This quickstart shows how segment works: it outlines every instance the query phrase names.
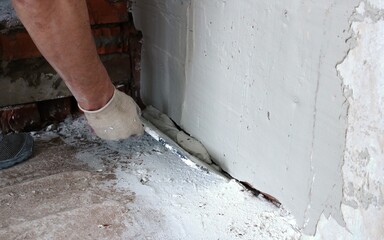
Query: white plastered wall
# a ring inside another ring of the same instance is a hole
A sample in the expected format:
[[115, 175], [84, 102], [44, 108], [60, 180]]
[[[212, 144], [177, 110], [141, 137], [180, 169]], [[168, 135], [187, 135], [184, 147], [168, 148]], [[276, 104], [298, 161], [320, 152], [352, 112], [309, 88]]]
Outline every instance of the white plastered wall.
[[349, 102], [348, 121], [348, 127], [346, 135], [346, 146], [342, 171], [343, 175], [343, 200], [341, 208], [346, 224], [345, 229], [331, 219], [327, 219], [323, 215], [318, 224], [316, 236], [311, 239], [384, 239], [384, 233], [384, 111], [384, 11], [384, 1], [376, 0], [370, 0], [359, 5], [351, 19], [351, 29], [355, 43], [343, 62], [336, 67], [345, 85], [345, 95]]
[[148, 104], [152, 104], [171, 116], [176, 120], [181, 119], [182, 103], [184, 100], [184, 91], [186, 82], [185, 65], [187, 54], [186, 46], [187, 36], [187, 26], [188, 22], [187, 11], [189, 7], [189, 1], [179, 0], [162, 0], [160, 1], [154, 0], [135, 1], [133, 6], [136, 28], [143, 30], [144, 38], [144, 44], [142, 54], [142, 79], [141, 83], [143, 101]]
[[[135, 2], [133, 10], [136, 26], [144, 32], [143, 63], [143, 96], [145, 103], [153, 105], [168, 114], [187, 131], [202, 142], [219, 165], [237, 179], [248, 182], [256, 188], [275, 196], [296, 216], [298, 224], [307, 234], [312, 234], [318, 229], [317, 237], [325, 236], [330, 225], [343, 238], [354, 236], [364, 230], [363, 236], [375, 239], [382, 230], [383, 206], [383, 117], [382, 113], [383, 85], [383, 49], [378, 47], [384, 40], [380, 23], [382, 0], [371, 1], [369, 16], [358, 7], [360, 1], [352, 0], [299, 1], [223, 0], [143, 0]], [[378, 56], [362, 60], [368, 63], [361, 67], [362, 55], [350, 55], [359, 51], [370, 57], [371, 51], [378, 51]], [[373, 223], [367, 218], [375, 219], [380, 222]], [[382, 99], [373, 105], [373, 99]], [[356, 224], [355, 219], [359, 219], [360, 224]]]

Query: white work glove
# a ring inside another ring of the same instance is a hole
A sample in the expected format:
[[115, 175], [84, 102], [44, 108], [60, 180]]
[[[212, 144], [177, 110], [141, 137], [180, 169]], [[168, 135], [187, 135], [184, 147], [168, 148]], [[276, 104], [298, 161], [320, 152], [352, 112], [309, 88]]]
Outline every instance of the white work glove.
[[108, 103], [102, 108], [98, 110], [94, 111], [89, 111], [82, 109], [79, 105], [79, 107], [84, 113], [87, 119], [89, 124], [93, 129], [97, 136], [105, 140], [119, 140], [126, 139], [134, 135], [142, 135], [144, 132], [142, 124], [139, 117], [140, 109], [132, 98], [119, 90], [115, 89], [114, 95]]

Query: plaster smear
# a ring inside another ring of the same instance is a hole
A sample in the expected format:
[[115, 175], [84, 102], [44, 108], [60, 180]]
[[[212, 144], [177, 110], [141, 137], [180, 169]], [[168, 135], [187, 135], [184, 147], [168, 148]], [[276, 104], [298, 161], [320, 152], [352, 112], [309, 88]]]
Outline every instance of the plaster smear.
[[346, 224], [346, 230], [337, 226], [333, 220], [329, 220], [323, 217], [318, 226], [318, 232], [315, 239], [336, 239], [330, 237], [338, 235], [337, 239], [383, 239], [384, 235], [384, 137], [384, 112], [383, 108], [384, 100], [384, 20], [374, 21], [370, 16], [374, 18], [382, 18], [377, 11], [364, 9], [366, 5], [362, 3], [356, 12], [364, 15], [355, 17], [364, 20], [353, 22], [351, 26], [356, 42], [356, 47], [350, 51], [345, 60], [337, 68], [344, 82], [349, 105], [347, 139], [346, 144], [345, 161], [343, 168], [344, 185], [342, 210]]
[[[342, 182], [341, 169], [345, 144], [346, 106], [341, 81], [334, 66], [348, 53], [349, 45], [345, 41], [348, 37], [349, 19], [359, 1], [303, 1], [297, 0], [272, 2], [259, 0], [227, 1], [216, 0], [210, 1], [196, 0], [180, 1], [149, 0], [136, 2], [133, 10], [137, 27], [143, 31], [145, 54], [152, 53], [153, 60], [144, 60], [143, 65], [150, 63], [160, 65], [147, 67], [144, 71], [143, 82], [162, 85], [156, 93], [160, 100], [153, 98], [148, 103], [168, 114], [184, 129], [203, 143], [214, 160], [225, 170], [237, 179], [248, 182], [256, 188], [277, 198], [294, 213], [300, 227], [304, 228], [306, 233], [313, 234], [322, 212], [326, 217], [333, 216], [339, 224], [344, 225], [340, 207], [342, 199]], [[169, 59], [185, 60], [179, 71], [184, 71], [185, 75], [177, 74], [168, 66], [164, 66], [164, 60], [170, 65]], [[175, 90], [175, 85], [165, 87], [172, 80], [185, 87]], [[185, 27], [186, 38], [178, 35], [185, 30], [174, 31], [178, 27]], [[171, 95], [183, 92], [182, 100]], [[175, 114], [173, 109], [181, 109], [181, 115]], [[164, 44], [165, 39], [174, 44]], [[185, 51], [176, 52], [185, 46]]]

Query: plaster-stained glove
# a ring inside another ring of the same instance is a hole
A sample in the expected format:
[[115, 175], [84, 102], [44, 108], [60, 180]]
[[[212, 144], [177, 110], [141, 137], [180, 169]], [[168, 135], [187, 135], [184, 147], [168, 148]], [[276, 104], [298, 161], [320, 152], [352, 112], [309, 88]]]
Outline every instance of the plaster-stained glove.
[[93, 129], [95, 131], [96, 135], [105, 140], [119, 140], [126, 139], [131, 136], [136, 135], [142, 135], [144, 132], [140, 119], [139, 114], [141, 114], [140, 109], [131, 97], [120, 91], [115, 89], [114, 95], [108, 103], [102, 108], [98, 110], [94, 111], [89, 111], [82, 109], [79, 105], [79, 107], [84, 113], [87, 119], [89, 124]]

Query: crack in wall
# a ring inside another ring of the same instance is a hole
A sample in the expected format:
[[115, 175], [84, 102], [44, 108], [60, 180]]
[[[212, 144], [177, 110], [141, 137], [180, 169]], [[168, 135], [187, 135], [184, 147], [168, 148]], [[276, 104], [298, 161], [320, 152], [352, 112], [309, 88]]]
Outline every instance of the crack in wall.
[[315, 144], [316, 134], [317, 109], [319, 91], [321, 75], [322, 55], [323, 55], [321, 50], [320, 52], [318, 66], [317, 79], [315, 92], [314, 96], [314, 106], [313, 117], [312, 136], [311, 146], [310, 159], [310, 179], [307, 181], [310, 182], [310, 187], [308, 197], [308, 204], [304, 214], [305, 223], [304, 224], [304, 228], [306, 228], [308, 224], [310, 219], [309, 215], [309, 211], [311, 207], [312, 197], [313, 185], [315, 181], [316, 177], [313, 161], [313, 157]]

